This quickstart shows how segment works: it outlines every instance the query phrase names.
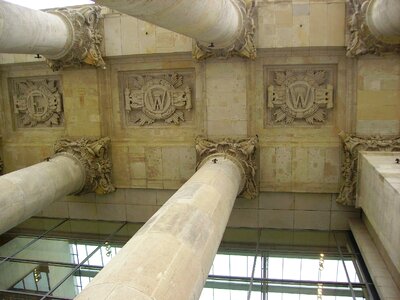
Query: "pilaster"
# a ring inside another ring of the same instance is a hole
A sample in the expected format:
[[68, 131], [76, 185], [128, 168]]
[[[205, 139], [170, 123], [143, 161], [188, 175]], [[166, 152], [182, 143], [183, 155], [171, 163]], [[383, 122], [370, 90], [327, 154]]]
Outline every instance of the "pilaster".
[[81, 66], [84, 64], [93, 65], [101, 68], [105, 68], [105, 64], [102, 57], [100, 49], [100, 44], [102, 40], [102, 36], [99, 30], [99, 23], [101, 7], [99, 6], [87, 6], [76, 9], [63, 8], [50, 11], [48, 12], [61, 17], [68, 27], [70, 32], [68, 45], [71, 45], [65, 49], [58, 55], [54, 57], [46, 56], [47, 62], [54, 71], [71, 66]]
[[196, 40], [193, 45], [192, 55], [195, 60], [203, 60], [211, 57], [226, 58], [237, 56], [252, 59], [256, 59], [256, 49], [254, 41], [255, 27], [253, 17], [254, 8], [255, 4], [254, 0], [249, 1], [241, 0], [231, 0], [237, 7], [242, 19], [242, 25], [239, 36], [229, 46], [222, 48], [215, 48], [212, 42], [207, 45], [203, 44]]
[[256, 183], [256, 162], [255, 155], [258, 144], [258, 136], [254, 137], [242, 139], [223, 138], [217, 141], [209, 139], [200, 136], [195, 139], [197, 158], [197, 170], [207, 162], [212, 163], [218, 163], [218, 157], [222, 156], [233, 161], [242, 171], [242, 183], [239, 195], [249, 199], [253, 199], [258, 195], [258, 191]]
[[400, 136], [390, 138], [377, 136], [363, 137], [359, 137], [354, 135], [350, 135], [342, 132], [339, 135], [343, 142], [344, 157], [342, 169], [343, 182], [341, 186], [339, 194], [336, 200], [339, 204], [350, 206], [354, 206], [356, 197], [357, 185], [358, 155], [358, 151], [400, 151]]
[[109, 152], [110, 138], [106, 137], [106, 138], [95, 139], [89, 138], [82, 138], [74, 140], [66, 138], [61, 139], [57, 141], [54, 147], [55, 151], [55, 155], [65, 155], [72, 156], [79, 161], [85, 174], [85, 182], [81, 190], [76, 193], [81, 194], [92, 192], [99, 194], [106, 194], [115, 191], [115, 188], [111, 182], [111, 171], [112, 167]]

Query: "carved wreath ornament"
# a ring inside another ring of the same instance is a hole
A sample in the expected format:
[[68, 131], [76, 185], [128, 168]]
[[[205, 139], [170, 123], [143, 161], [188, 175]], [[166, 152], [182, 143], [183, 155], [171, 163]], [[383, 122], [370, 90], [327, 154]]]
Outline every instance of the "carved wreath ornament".
[[389, 138], [384, 138], [379, 136], [365, 137], [360, 137], [353, 135], [348, 135], [342, 132], [339, 135], [343, 141], [344, 156], [344, 160], [342, 168], [343, 183], [340, 189], [340, 192], [336, 201], [343, 205], [354, 206], [356, 198], [357, 178], [358, 155], [359, 151], [400, 151], [400, 136]]
[[180, 122], [185, 120], [183, 110], [189, 110], [192, 108], [191, 97], [191, 88], [183, 84], [183, 76], [175, 73], [159, 76], [136, 76], [133, 85], [133, 89], [125, 88], [124, 98], [125, 106], [125, 110], [129, 113], [133, 114], [133, 123], [141, 126], [147, 124], [151, 124], [158, 121], [163, 121], [166, 123], [180, 124]]
[[326, 71], [322, 70], [315, 70], [299, 71], [289, 70], [287, 71], [274, 71], [274, 84], [268, 86], [268, 108], [272, 110], [272, 123], [277, 124], [291, 124], [297, 120], [305, 120], [308, 124], [312, 125], [316, 123], [324, 123], [326, 120], [327, 110], [333, 108], [333, 85], [324, 83], [327, 81]]
[[59, 85], [57, 80], [44, 80], [27, 80], [16, 82], [15, 83], [12, 99], [18, 127], [34, 127], [43, 126], [48, 127], [60, 125], [63, 121], [63, 117], [62, 96], [59, 90]]

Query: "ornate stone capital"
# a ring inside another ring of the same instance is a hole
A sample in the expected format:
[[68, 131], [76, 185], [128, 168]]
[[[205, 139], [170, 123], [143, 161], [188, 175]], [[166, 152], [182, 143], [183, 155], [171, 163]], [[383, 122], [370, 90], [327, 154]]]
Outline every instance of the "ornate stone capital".
[[396, 52], [400, 53], [400, 44], [391, 44], [379, 39], [372, 34], [371, 30], [368, 26], [366, 20], [368, 6], [372, 0], [349, 0], [349, 14], [348, 23], [349, 39], [347, 43], [347, 56], [352, 57], [368, 54], [372, 54], [379, 55], [386, 52]]
[[256, 59], [256, 49], [254, 41], [255, 27], [253, 17], [254, 8], [255, 4], [254, 0], [249, 1], [241, 0], [230, 0], [237, 5], [239, 9], [242, 16], [243, 22], [243, 26], [240, 33], [239, 37], [229, 46], [224, 48], [220, 48], [216, 49], [213, 45], [206, 45], [202, 44], [197, 41], [194, 43], [193, 48], [192, 55], [194, 59], [198, 60], [202, 60], [206, 59], [210, 57], [227, 58], [234, 56], [244, 57], [245, 58]]
[[69, 27], [70, 28], [71, 36], [70, 47], [56, 57], [46, 57], [49, 65], [54, 71], [71, 66], [80, 66], [84, 64], [93, 65], [97, 67], [105, 68], [105, 64], [102, 57], [100, 49], [100, 44], [102, 40], [102, 36], [99, 31], [98, 24], [101, 10], [100, 6], [87, 6], [75, 9], [67, 8], [62, 8], [50, 11], [50, 13], [60, 16]]
[[82, 138], [74, 140], [66, 138], [63, 138], [56, 142], [55, 147], [55, 154], [66, 154], [71, 155], [79, 161], [85, 171], [85, 178], [86, 178], [84, 187], [76, 194], [82, 194], [91, 192], [95, 192], [97, 194], [106, 194], [115, 191], [115, 189], [111, 182], [111, 171], [112, 167], [109, 155], [109, 150], [110, 138], [106, 137], [106, 138], [95, 139], [87, 138]]
[[226, 138], [216, 141], [199, 136], [195, 139], [197, 158], [197, 165], [196, 169], [200, 168], [207, 158], [214, 156], [222, 155], [226, 156], [239, 165], [239, 167], [243, 170], [244, 182], [243, 187], [239, 194], [240, 195], [248, 199], [252, 199], [256, 197], [258, 193], [257, 187], [255, 179], [256, 169], [255, 152], [258, 145], [258, 136], [244, 139], [236, 139]]
[[335, 200], [342, 205], [354, 206], [356, 198], [357, 176], [358, 154], [359, 151], [400, 151], [400, 136], [389, 138], [384, 138], [379, 136], [365, 137], [360, 137], [353, 135], [349, 135], [343, 132], [342, 131], [339, 135], [343, 141], [344, 159], [342, 169], [343, 181], [338, 198]]

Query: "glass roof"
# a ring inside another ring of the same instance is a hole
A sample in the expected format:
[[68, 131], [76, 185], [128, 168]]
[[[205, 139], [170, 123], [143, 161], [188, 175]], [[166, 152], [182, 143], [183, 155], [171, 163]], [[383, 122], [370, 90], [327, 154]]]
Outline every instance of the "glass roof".
[[39, 10], [40, 9], [56, 8], [63, 7], [79, 5], [92, 4], [95, 2], [88, 0], [33, 0], [35, 1], [29, 0], [4, 0], [7, 2], [13, 3], [22, 6], [30, 8]]

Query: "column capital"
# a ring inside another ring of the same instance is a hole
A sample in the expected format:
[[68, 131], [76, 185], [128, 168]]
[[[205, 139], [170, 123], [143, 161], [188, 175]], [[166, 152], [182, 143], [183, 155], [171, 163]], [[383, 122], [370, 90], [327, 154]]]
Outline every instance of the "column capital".
[[63, 138], [57, 141], [54, 147], [55, 155], [70, 155], [79, 161], [85, 174], [85, 182], [81, 190], [76, 194], [83, 194], [91, 192], [95, 192], [97, 194], [108, 194], [116, 190], [111, 182], [111, 171], [112, 167], [109, 153], [110, 137], [96, 139], [94, 138], [83, 138], [75, 139]]
[[400, 151], [400, 136], [391, 137], [369, 136], [361, 137], [340, 132], [339, 135], [343, 142], [344, 158], [342, 169], [343, 182], [341, 186], [339, 194], [336, 200], [339, 204], [350, 206], [355, 206], [357, 184], [358, 152], [361, 151]]
[[371, 7], [374, 0], [349, 0], [349, 6], [348, 29], [349, 35], [347, 43], [346, 55], [349, 57], [354, 57], [367, 54], [372, 54], [379, 55], [386, 52], [395, 52], [400, 53], [400, 41], [395, 42], [388, 40], [387, 41], [383, 35], [378, 37], [373, 34], [367, 22], [367, 15], [371, 13], [369, 7]]
[[61, 17], [68, 27], [70, 34], [69, 38], [70, 40], [68, 48], [64, 49], [61, 53], [54, 57], [46, 56], [47, 62], [52, 69], [56, 71], [65, 67], [74, 66], [80, 66], [84, 64], [93, 65], [101, 68], [105, 68], [105, 64], [102, 57], [100, 49], [100, 44], [103, 39], [98, 27], [98, 23], [101, 15], [101, 10], [100, 6], [85, 6], [77, 9], [63, 8], [47, 11], [60, 17]]
[[198, 41], [194, 41], [192, 53], [193, 58], [197, 60], [203, 60], [210, 57], [227, 58], [234, 56], [237, 56], [252, 59], [256, 59], [256, 49], [254, 41], [255, 27], [253, 17], [255, 2], [254, 0], [247, 1], [243, 0], [231, 0], [235, 5], [240, 13], [242, 20], [242, 28], [240, 28], [240, 34], [232, 44], [224, 48], [214, 48], [214, 44], [204, 45]]
[[245, 198], [252, 199], [256, 197], [258, 193], [255, 177], [257, 167], [256, 166], [255, 154], [258, 143], [258, 136], [254, 137], [242, 139], [223, 138], [217, 141], [199, 136], [195, 138], [197, 158], [197, 165], [196, 170], [200, 168], [205, 162], [217, 156], [224, 156], [237, 164], [242, 171], [242, 188], [239, 194]]

